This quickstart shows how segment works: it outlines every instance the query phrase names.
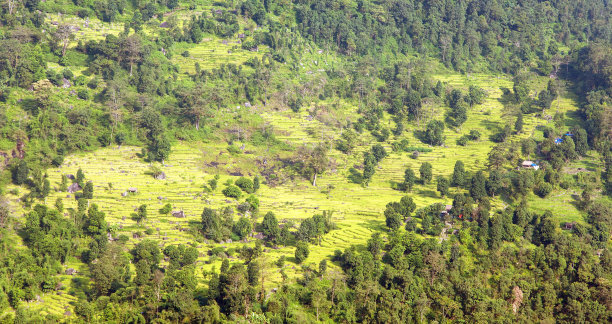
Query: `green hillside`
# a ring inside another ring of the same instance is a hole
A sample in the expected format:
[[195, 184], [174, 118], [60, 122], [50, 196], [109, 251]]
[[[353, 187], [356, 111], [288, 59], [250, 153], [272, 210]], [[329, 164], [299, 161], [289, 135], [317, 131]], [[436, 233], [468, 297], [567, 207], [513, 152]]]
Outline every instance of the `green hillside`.
[[612, 228], [612, 40], [610, 4], [605, 1], [275, 1], [88, 1], [7, 1], [0, 6], [0, 314], [1, 322], [226, 323], [576, 322], [608, 323], [611, 317], [612, 261], [610, 236]]

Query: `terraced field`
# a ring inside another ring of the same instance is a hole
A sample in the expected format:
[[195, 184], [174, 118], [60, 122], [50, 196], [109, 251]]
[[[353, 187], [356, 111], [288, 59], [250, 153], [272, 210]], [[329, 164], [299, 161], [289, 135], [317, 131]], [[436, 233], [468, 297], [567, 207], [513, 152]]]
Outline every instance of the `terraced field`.
[[[207, 242], [195, 233], [204, 207], [218, 208], [238, 204], [235, 200], [225, 198], [221, 193], [225, 181], [238, 178], [227, 174], [237, 165], [232, 164], [237, 158], [230, 155], [223, 144], [177, 143], [163, 169], [168, 178], [156, 181], [149, 173], [150, 166], [139, 157], [140, 148], [127, 146], [106, 148], [94, 152], [69, 156], [61, 167], [48, 170], [52, 186], [58, 187], [62, 174], [75, 174], [80, 167], [95, 186], [93, 203], [98, 204], [105, 213], [107, 221], [116, 231], [115, 236], [122, 234], [129, 235], [131, 245], [148, 238], [158, 241], [161, 247], [171, 244], [191, 244], [200, 250], [198, 275], [203, 276], [214, 267], [219, 268], [221, 259], [207, 256], [213, 247], [224, 247], [234, 261], [233, 251], [246, 243], [226, 242], [218, 244]], [[325, 236], [320, 246], [311, 246], [311, 254], [305, 263], [316, 263], [331, 256], [335, 250], [365, 243], [374, 229], [382, 230], [384, 226], [383, 210], [388, 202], [399, 200], [405, 193], [392, 189], [392, 182], [402, 182], [405, 167], [410, 167], [417, 172], [422, 162], [432, 162], [434, 176], [451, 174], [456, 160], [462, 160], [469, 171], [476, 171], [484, 167], [492, 143], [487, 139], [506, 124], [515, 122], [499, 100], [502, 87], [511, 87], [511, 80], [488, 75], [472, 75], [468, 78], [456, 74], [435, 76], [458, 88], [474, 84], [484, 88], [490, 94], [485, 102], [470, 109], [468, 121], [460, 130], [445, 129], [446, 146], [431, 147], [432, 151], [413, 159], [410, 153], [391, 153], [390, 143], [382, 143], [390, 155], [381, 162], [369, 186], [365, 188], [348, 180], [349, 168], [362, 163], [361, 152], [368, 150], [375, 141], [370, 135], [363, 135], [362, 143], [353, 155], [347, 156], [335, 150], [330, 151], [337, 167], [320, 176], [315, 187], [306, 179], [299, 179], [272, 188], [265, 185], [256, 193], [261, 202], [259, 223], [266, 212], [274, 211], [278, 218], [298, 221], [325, 210], [334, 212], [333, 219], [338, 228]], [[321, 136], [338, 137], [338, 131], [311, 117], [305, 109], [302, 113], [268, 111], [260, 107], [256, 110], [264, 120], [273, 126], [279, 139], [295, 147], [320, 141]], [[568, 199], [570, 192], [551, 192], [551, 199], [530, 198], [538, 211], [550, 208], [564, 220], [580, 220], [581, 214]], [[450, 204], [451, 198], [441, 198], [435, 189], [435, 182], [428, 185], [417, 185], [411, 194], [419, 208], [435, 202]], [[297, 266], [293, 262], [293, 246], [267, 250], [267, 261], [270, 265], [282, 255], [288, 257], [285, 271], [290, 277], [298, 274]], [[512, 140], [531, 135], [540, 136], [537, 126], [547, 124], [546, 120], [530, 116], [525, 118], [524, 133], [512, 136]], [[454, 140], [473, 129], [480, 131], [483, 139], [459, 147]], [[76, 201], [71, 194], [53, 192], [46, 201], [51, 207], [58, 196], [63, 198], [65, 208], [76, 208]], [[148, 205], [148, 218], [139, 226], [130, 216], [142, 203]], [[175, 211], [185, 211], [186, 218], [176, 218], [169, 215], [160, 215], [157, 210], [169, 202]], [[221, 176], [217, 190], [209, 194], [204, 192], [203, 186], [218, 171]], [[401, 137], [409, 140], [411, 145], [425, 147], [413, 134], [419, 125], [409, 127]], [[562, 98], [558, 105], [559, 111], [570, 114], [577, 108], [570, 98]], [[64, 294], [57, 296], [43, 296], [45, 304], [57, 305], [60, 300], [64, 303], [70, 296]], [[280, 274], [275, 270], [269, 276], [269, 287], [275, 287], [281, 280]], [[444, 113], [444, 107], [431, 107], [430, 115], [439, 119]], [[212, 160], [221, 158], [228, 162], [213, 170], [208, 165]], [[137, 188], [137, 193], [122, 196], [129, 188]], [[63, 314], [64, 310], [51, 307], [46, 311]], [[493, 206], [502, 207], [507, 203], [496, 199]], [[72, 267], [85, 271], [84, 266], [75, 261]], [[240, 159], [255, 158], [255, 154], [243, 154]], [[345, 113], [357, 109], [340, 105]], [[320, 135], [312, 136], [308, 129], [319, 130]], [[144, 233], [147, 228], [153, 229], [152, 236]], [[66, 277], [63, 284], [70, 286], [70, 278]], [[242, 170], [245, 175], [256, 171]], [[553, 109], [557, 110], [557, 102], [553, 102]]]
[[[173, 46], [174, 54], [171, 61], [179, 66], [181, 74], [193, 74], [195, 71], [195, 64], [198, 63], [203, 71], [216, 68], [223, 64], [234, 64], [238, 65], [253, 57], [259, 57], [268, 50], [265, 46], [261, 46], [256, 50], [246, 50], [241, 48], [240, 39], [226, 40], [211, 36], [207, 36], [200, 44], [192, 44], [180, 43]], [[185, 52], [189, 53], [186, 57], [181, 54]]]

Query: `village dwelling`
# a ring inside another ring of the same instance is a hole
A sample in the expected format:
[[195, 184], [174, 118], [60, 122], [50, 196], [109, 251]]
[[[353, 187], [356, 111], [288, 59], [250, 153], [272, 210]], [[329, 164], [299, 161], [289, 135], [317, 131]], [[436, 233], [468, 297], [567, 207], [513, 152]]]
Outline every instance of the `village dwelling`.
[[452, 205], [445, 205], [444, 209], [441, 211], [440, 216], [440, 217], [444, 217], [449, 214], [452, 209]]
[[537, 170], [539, 169], [539, 165], [532, 161], [526, 160], [524, 161], [523, 161], [521, 165], [523, 169], [524, 168], [531, 168], [535, 170]]

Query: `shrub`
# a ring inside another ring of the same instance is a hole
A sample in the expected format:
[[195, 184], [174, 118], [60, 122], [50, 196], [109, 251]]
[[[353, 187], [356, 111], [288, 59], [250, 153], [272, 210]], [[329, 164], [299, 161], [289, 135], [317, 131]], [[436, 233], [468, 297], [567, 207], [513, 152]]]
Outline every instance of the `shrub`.
[[169, 204], [164, 205], [160, 210], [159, 208], [159, 213], [163, 215], [166, 214], [168, 214], [172, 209], [172, 205], [168, 203]]
[[87, 86], [91, 89], [96, 89], [98, 86], [98, 79], [94, 77], [94, 78], [87, 83]]
[[185, 51], [181, 53], [181, 57], [182, 56], [186, 58], [191, 56], [190, 55], [189, 51]]
[[98, 140], [103, 147], [109, 146], [110, 145], [112, 141], [110, 133], [106, 132], [105, 132], [98, 137]]
[[542, 198], [545, 198], [553, 189], [552, 185], [549, 183], [543, 182], [539, 184], [534, 190], [535, 193]]
[[297, 263], [300, 264], [307, 258], [309, 254], [309, 250], [307, 242], [299, 241], [296, 246], [295, 255], [294, 254]]
[[85, 89], [82, 89], [78, 91], [77, 95], [79, 99], [87, 100], [90, 99], [90, 95], [89, 91]]
[[90, 16], [90, 10], [86, 8], [82, 8], [84, 9], [79, 9], [77, 12], [77, 16], [80, 18], [86, 18]]
[[80, 75], [73, 82], [75, 86], [81, 86], [86, 84], [87, 83], [87, 79], [84, 75]]
[[480, 132], [476, 130], [470, 130], [469, 134], [467, 135], [470, 140], [475, 141], [479, 140], [481, 136]]
[[62, 71], [62, 76], [67, 79], [70, 80], [72, 80], [74, 76], [73, 72], [69, 69], [65, 69], [63, 70]]
[[251, 195], [245, 199], [247, 204], [248, 202], [250, 211], [257, 211], [259, 207], [259, 199], [253, 195]]
[[238, 187], [234, 185], [229, 185], [231, 186], [226, 187], [222, 192], [226, 197], [238, 199], [242, 196], [242, 191]]
[[253, 193], [254, 191], [254, 186], [253, 181], [249, 179], [244, 177], [241, 177], [237, 180], [236, 180], [235, 184], [244, 191], [248, 193]]
[[459, 145], [462, 146], [466, 146], [469, 140], [467, 136], [464, 135], [464, 136], [459, 137], [456, 142], [458, 146]]
[[227, 149], [230, 154], [241, 154], [242, 152], [239, 147], [238, 147], [234, 145], [229, 145]]
[[285, 262], [285, 257], [284, 255], [280, 255], [282, 256], [280, 257], [279, 258], [276, 262], [277, 267], [282, 268], [284, 266]]

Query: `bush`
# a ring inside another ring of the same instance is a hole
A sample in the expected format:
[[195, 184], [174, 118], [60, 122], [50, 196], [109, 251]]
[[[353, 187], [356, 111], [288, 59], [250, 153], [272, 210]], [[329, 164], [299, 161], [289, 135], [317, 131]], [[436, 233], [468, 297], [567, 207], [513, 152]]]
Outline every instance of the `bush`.
[[73, 84], [76, 86], [81, 86], [86, 84], [87, 83], [87, 79], [84, 75], [80, 75], [74, 80]]
[[539, 197], [544, 198], [554, 189], [550, 183], [542, 182], [534, 189], [534, 193], [536, 193]]
[[172, 209], [172, 205], [168, 203], [169, 204], [164, 205], [160, 210], [159, 208], [159, 213], [163, 215], [168, 214]]
[[79, 9], [77, 12], [77, 16], [80, 18], [86, 18], [90, 16], [90, 10], [86, 8], [82, 8], [84, 9]]
[[145, 232], [147, 235], [151, 235], [154, 234], [154, 229], [152, 228], [147, 228], [145, 231]]
[[115, 137], [115, 142], [119, 145], [123, 145], [121, 144], [125, 143], [126, 137], [125, 133], [119, 132], [121, 133], [117, 133]]
[[480, 132], [476, 130], [470, 130], [469, 134], [467, 135], [470, 140], [475, 141], [479, 140], [481, 136]]
[[297, 263], [300, 264], [307, 258], [309, 254], [309, 250], [307, 242], [299, 241], [296, 246], [295, 255], [294, 254]]
[[190, 55], [189, 51], [185, 51], [181, 53], [181, 57], [182, 56], [186, 58], [190, 57]]
[[244, 177], [240, 177], [235, 183], [237, 186], [247, 193], [253, 193], [254, 191], [254, 186], [253, 181], [249, 179]]
[[211, 191], [215, 191], [218, 185], [219, 175], [214, 175], [216, 176], [212, 179], [208, 181], [208, 184], [211, 190]]
[[243, 152], [238, 147], [234, 145], [229, 145], [227, 149], [230, 154], [240, 154]]
[[98, 79], [94, 77], [94, 78], [87, 83], [87, 86], [91, 89], [96, 89], [98, 86]]
[[88, 100], [90, 99], [90, 94], [88, 90], [86, 89], [82, 89], [78, 91], [77, 95], [79, 99]]
[[279, 258], [276, 262], [276, 266], [280, 268], [282, 268], [284, 266], [285, 262], [285, 256], [283, 255], [282, 254], [280, 258], [279, 256]]
[[222, 192], [226, 197], [238, 199], [242, 196], [242, 192], [241, 189], [234, 185], [229, 185], [231, 186], [226, 187]]
[[98, 140], [103, 147], [109, 146], [110, 145], [112, 140], [111, 137], [110, 133], [106, 132], [105, 132], [98, 137]]
[[469, 141], [468, 137], [464, 135], [457, 139], [456, 144], [462, 146], [466, 146]]
[[69, 69], [65, 69], [63, 70], [62, 71], [62, 76], [67, 79], [70, 80], [72, 80], [74, 76], [73, 72]]

